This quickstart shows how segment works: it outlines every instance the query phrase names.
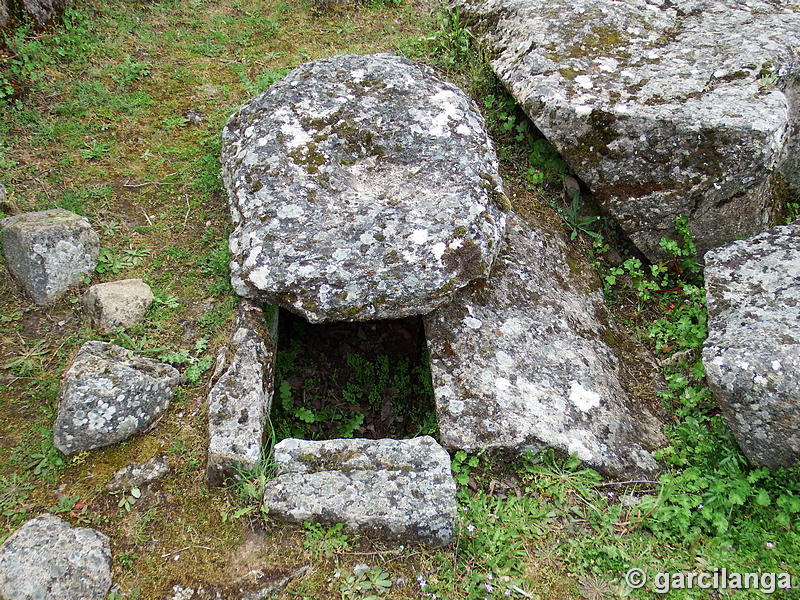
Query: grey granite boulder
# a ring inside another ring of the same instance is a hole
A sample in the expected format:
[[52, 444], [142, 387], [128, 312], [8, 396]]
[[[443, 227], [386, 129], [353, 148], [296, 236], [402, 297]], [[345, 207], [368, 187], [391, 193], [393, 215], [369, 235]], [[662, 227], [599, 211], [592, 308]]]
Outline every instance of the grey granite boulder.
[[[10, 16], [8, 0], [0, 0], [0, 28], [4, 28], [8, 27], [10, 20]], [[3, 192], [5, 192], [0, 183], [0, 201], [2, 201]]]
[[230, 237], [232, 280], [236, 293], [285, 307], [314, 322], [368, 320], [423, 314], [449, 301], [457, 289], [489, 272], [503, 232], [508, 201], [503, 192], [494, 150], [476, 106], [457, 88], [436, 78], [431, 69], [388, 54], [362, 56], [344, 55], [306, 63], [234, 113], [223, 130], [222, 171], [235, 229]]
[[82, 527], [72, 527], [69, 523], [49, 514], [44, 514], [27, 522], [0, 546], [0, 598], [7, 600], [104, 600], [111, 586], [111, 551], [109, 538], [96, 530]]
[[382, 439], [378, 440], [357, 439], [316, 441], [285, 439], [275, 446], [276, 477], [267, 483], [264, 492], [264, 509], [274, 518], [299, 522], [303, 521], [342, 522], [350, 529], [378, 533], [391, 538], [422, 542], [433, 545], [446, 545], [453, 539], [456, 513], [455, 483], [452, 479], [449, 454], [429, 436], [405, 440]]
[[796, 464], [800, 459], [800, 221], [795, 221], [792, 225], [776, 227], [751, 239], [739, 241], [705, 254], [705, 276], [709, 321], [709, 334], [703, 348], [703, 361], [710, 386], [742, 450], [752, 463], [772, 468]]
[[89, 341], [82, 346], [75, 360], [63, 377], [59, 397], [59, 409], [54, 428], [54, 445], [63, 453], [69, 455], [119, 442], [148, 427], [165, 412], [180, 378], [179, 372], [169, 365], [135, 355], [127, 349], [105, 342]]
[[84, 295], [82, 301], [84, 309], [94, 328], [103, 333], [108, 333], [117, 327], [126, 328], [142, 320], [146, 312], [154, 300], [154, 296], [149, 286], [140, 279], [128, 279], [98, 284], [91, 286]]
[[517, 215], [509, 218], [505, 246], [496, 260], [491, 279], [461, 294], [453, 303], [425, 317], [426, 338], [428, 342], [441, 441], [446, 448], [473, 451], [490, 448], [518, 451], [551, 447], [569, 454], [574, 453], [589, 465], [614, 476], [652, 475], [658, 467], [649, 450], [665, 442], [660, 425], [641, 403], [627, 396], [619, 380], [619, 362], [606, 340], [616, 337], [599, 291], [590, 291], [586, 276], [567, 262], [565, 244], [560, 237], [531, 229]]
[[277, 309], [271, 307], [271, 322], [267, 324], [267, 317], [262, 309], [243, 299], [238, 312], [234, 331], [229, 346], [222, 349], [217, 358], [208, 398], [209, 422], [209, 444], [207, 470], [207, 479], [210, 485], [220, 485], [229, 477], [235, 477], [237, 468], [255, 468], [261, 458], [267, 421], [271, 406], [274, 384], [274, 368], [277, 332]]
[[143, 462], [129, 465], [115, 472], [106, 485], [106, 490], [110, 493], [114, 494], [123, 492], [135, 487], [146, 485], [154, 482], [168, 474], [170, 470], [169, 466], [164, 455], [157, 455]]
[[37, 304], [46, 304], [56, 299], [72, 285], [80, 281], [96, 267], [99, 250], [99, 239], [86, 218], [62, 209], [54, 209], [46, 211], [27, 213], [6, 218], [0, 221], [0, 230], [2, 234], [2, 250], [8, 269]]
[[544, 3], [531, 0], [456, 0], [473, 23], [487, 32], [485, 38], [493, 51], [492, 68], [533, 121], [643, 252], [653, 259], [661, 256], [660, 237], [672, 234], [676, 217], [685, 213], [700, 251], [766, 230], [775, 207], [773, 176], [779, 170], [793, 186], [800, 189], [800, 53], [800, 12], [792, 2], [764, 0], [557, 0]]
[[22, 0], [21, 4], [25, 12], [31, 19], [38, 28], [43, 28], [48, 25], [61, 18], [66, 6], [66, 0]]

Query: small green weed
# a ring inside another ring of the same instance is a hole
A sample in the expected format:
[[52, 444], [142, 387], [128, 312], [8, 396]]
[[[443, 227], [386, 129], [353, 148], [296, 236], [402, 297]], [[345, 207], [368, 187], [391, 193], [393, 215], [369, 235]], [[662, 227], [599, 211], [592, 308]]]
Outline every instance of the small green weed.
[[377, 600], [388, 592], [392, 585], [389, 573], [379, 568], [374, 568], [360, 574], [354, 574], [346, 577], [339, 587], [342, 600]]
[[186, 366], [183, 374], [185, 378], [190, 384], [194, 384], [198, 382], [202, 374], [210, 369], [214, 360], [212, 356], [201, 356], [208, 348], [208, 339], [204, 338], [200, 338], [194, 345], [193, 352], [184, 348], [177, 351], [171, 351], [165, 352], [159, 355], [159, 360], [166, 362], [175, 366]]
[[127, 492], [122, 493], [118, 502], [117, 506], [126, 512], [130, 512], [135, 504], [141, 497], [141, 490], [137, 487], [133, 487]]
[[344, 524], [340, 522], [329, 527], [319, 523], [313, 523], [305, 522], [304, 526], [306, 530], [306, 538], [304, 544], [305, 548], [311, 550], [316, 559], [323, 555], [327, 557], [330, 557], [349, 547], [348, 535], [344, 531]]
[[13, 529], [23, 521], [25, 520], [27, 513], [33, 506], [27, 502], [31, 492], [35, 487], [33, 483], [13, 472], [9, 477], [3, 476], [0, 480], [0, 517], [2, 517], [8, 527]]
[[563, 208], [556, 206], [556, 210], [562, 219], [564, 223], [570, 231], [570, 240], [575, 240], [579, 233], [584, 233], [597, 240], [602, 240], [602, 236], [597, 232], [592, 230], [590, 226], [599, 220], [600, 216], [595, 216], [581, 217], [579, 213], [580, 192], [576, 192], [573, 196], [571, 204]]
[[98, 257], [98, 263], [95, 269], [97, 273], [101, 274], [108, 273], [117, 274], [126, 268], [136, 267], [142, 264], [144, 259], [151, 253], [151, 249], [137, 249], [129, 248], [120, 250], [111, 248], [101, 248]]
[[14, 358], [2, 365], [3, 369], [7, 369], [12, 371], [19, 376], [27, 376], [42, 368], [44, 358], [50, 353], [45, 340], [35, 340], [29, 345], [25, 342], [22, 348]]

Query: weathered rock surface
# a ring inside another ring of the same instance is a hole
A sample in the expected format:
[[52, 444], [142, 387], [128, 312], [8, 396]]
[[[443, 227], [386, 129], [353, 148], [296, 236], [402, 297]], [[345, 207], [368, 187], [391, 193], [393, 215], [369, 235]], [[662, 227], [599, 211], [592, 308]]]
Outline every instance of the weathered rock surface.
[[777, 227], [753, 238], [736, 242], [706, 254], [705, 276], [709, 322], [709, 334], [703, 348], [703, 361], [710, 386], [742, 450], [752, 463], [773, 468], [796, 464], [800, 459], [800, 221], [791, 225]]
[[45, 211], [20, 214], [0, 220], [0, 231], [2, 235], [2, 249], [8, 269], [37, 304], [46, 304], [56, 299], [72, 285], [94, 270], [99, 252], [99, 239], [86, 218], [62, 209], [54, 209]]
[[10, 600], [104, 600], [111, 586], [111, 551], [109, 537], [91, 528], [75, 527], [53, 515], [45, 514], [28, 521], [0, 546], [0, 598]]
[[170, 470], [164, 455], [157, 455], [143, 462], [129, 465], [115, 472], [106, 485], [106, 490], [110, 493], [114, 494], [123, 492], [135, 487], [143, 486], [158, 480], [168, 474]]
[[62, 16], [66, 6], [66, 0], [22, 0], [22, 6], [24, 10], [38, 28], [43, 28]]
[[83, 307], [94, 328], [103, 333], [108, 333], [117, 327], [127, 328], [141, 321], [154, 300], [154, 296], [149, 286], [140, 279], [128, 279], [93, 285], [83, 296]]
[[642, 405], [627, 396], [620, 383], [618, 358], [604, 340], [615, 336], [607, 316], [601, 292], [584, 289], [588, 282], [567, 263], [565, 243], [560, 238], [531, 229], [517, 216], [509, 217], [506, 241], [488, 281], [460, 294], [453, 303], [424, 317], [442, 445], [448, 448], [474, 451], [485, 448], [522, 450], [549, 447], [568, 453], [576, 453], [583, 462], [612, 475], [651, 475], [658, 466], [648, 450], [665, 442], [658, 422]]
[[272, 517], [285, 520], [339, 522], [354, 530], [378, 532], [389, 537], [440, 545], [448, 544], [453, 538], [456, 512], [455, 485], [451, 475], [449, 454], [429, 436], [405, 440], [382, 439], [376, 440], [359, 439], [316, 441], [285, 439], [274, 447], [274, 457], [277, 467], [276, 477], [265, 486], [264, 507]]
[[494, 52], [493, 68], [529, 116], [641, 250], [651, 257], [660, 257], [659, 238], [673, 233], [674, 218], [685, 213], [700, 251], [765, 230], [773, 210], [772, 176], [776, 169], [800, 189], [800, 54], [800, 10], [791, 2], [763, 0], [560, 0], [544, 3], [527, 0], [457, 0], [462, 9], [479, 21]]
[[165, 412], [180, 378], [179, 372], [169, 365], [134, 355], [130, 350], [105, 342], [89, 341], [82, 346], [75, 360], [64, 376], [59, 395], [59, 411], [54, 427], [54, 445], [63, 453], [69, 455], [119, 442], [148, 427]]
[[[10, 14], [9, 9], [8, 0], [0, 0], [0, 28], [4, 28], [8, 27], [10, 20]], [[2, 200], [4, 189], [0, 183], [0, 200]]]
[[435, 77], [430, 69], [389, 54], [361, 56], [344, 55], [306, 63], [234, 113], [223, 130], [222, 170], [235, 229], [230, 237], [232, 282], [238, 294], [286, 307], [313, 322], [396, 318], [424, 313], [449, 301], [455, 291], [470, 281], [488, 274], [504, 229], [506, 200], [497, 170], [497, 160], [478, 108], [458, 88]]
[[208, 397], [209, 417], [209, 445], [207, 471], [207, 479], [210, 485], [221, 485], [227, 477], [236, 477], [236, 467], [255, 468], [261, 457], [265, 434], [265, 428], [272, 402], [274, 383], [274, 368], [278, 321], [277, 310], [273, 308], [269, 324], [263, 310], [244, 299], [240, 305], [229, 347], [223, 349], [218, 355]]

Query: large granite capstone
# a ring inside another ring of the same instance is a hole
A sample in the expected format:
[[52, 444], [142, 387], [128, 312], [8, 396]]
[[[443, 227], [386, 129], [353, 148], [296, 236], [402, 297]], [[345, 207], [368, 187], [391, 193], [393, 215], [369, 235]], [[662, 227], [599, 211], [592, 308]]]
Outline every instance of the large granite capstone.
[[456, 511], [456, 487], [452, 475], [449, 455], [432, 437], [424, 436], [406, 440], [341, 439], [321, 441], [286, 439], [274, 446], [275, 478], [266, 484], [264, 494], [264, 509], [270, 517], [297, 522], [314, 521], [333, 523], [341, 522], [353, 530], [379, 533], [391, 538], [441, 545], [449, 543], [454, 535]]
[[494, 53], [492, 68], [533, 121], [636, 244], [649, 258], [661, 257], [660, 237], [672, 234], [676, 217], [685, 213], [700, 252], [767, 229], [774, 208], [773, 175], [778, 169], [789, 183], [800, 190], [800, 10], [795, 3], [784, 1], [690, 0], [456, 0], [484, 35]]
[[105, 600], [112, 583], [111, 565], [112, 559], [109, 537], [91, 528], [73, 527], [67, 522], [51, 514], [44, 514], [28, 521], [0, 546], [0, 598], [7, 600]]
[[709, 384], [722, 409], [723, 414], [744, 453], [752, 463], [773, 468], [792, 465], [800, 461], [800, 220], [791, 225], [777, 227], [753, 238], [736, 242], [706, 254], [705, 276], [709, 322], [709, 334], [703, 349], [703, 360]]
[[615, 332], [607, 317], [601, 292], [588, 290], [589, 278], [567, 260], [565, 244], [560, 236], [533, 230], [516, 215], [509, 218], [505, 244], [498, 257], [490, 279], [462, 292], [453, 303], [425, 317], [425, 322], [441, 442], [446, 448], [474, 451], [489, 448], [521, 452], [551, 447], [567, 454], [575, 453], [585, 463], [612, 476], [651, 476], [658, 468], [650, 450], [666, 442], [659, 423], [641, 402], [627, 395], [619, 380], [619, 361], [605, 340], [614, 340]]
[[232, 282], [237, 294], [275, 304], [305, 316], [310, 322], [396, 318], [425, 313], [449, 301], [459, 288], [488, 274], [503, 234], [508, 201], [503, 192], [494, 150], [476, 106], [458, 88], [435, 77], [432, 70], [391, 54], [360, 56], [346, 55], [305, 63], [234, 113], [223, 130], [222, 172], [235, 228], [230, 237]]
[[131, 351], [113, 344], [97, 341], [89, 341], [84, 344], [63, 378], [59, 395], [59, 409], [54, 428], [54, 446], [65, 454], [69, 455], [119, 442], [148, 427], [164, 413], [180, 380], [180, 373], [168, 364], [134, 355]]

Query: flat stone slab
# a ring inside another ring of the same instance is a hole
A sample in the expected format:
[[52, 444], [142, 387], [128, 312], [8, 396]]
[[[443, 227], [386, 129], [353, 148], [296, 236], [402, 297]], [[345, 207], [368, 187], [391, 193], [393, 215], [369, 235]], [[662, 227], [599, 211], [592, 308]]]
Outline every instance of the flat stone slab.
[[795, 465], [800, 459], [800, 222], [796, 221], [792, 225], [776, 227], [751, 239], [738, 241], [705, 254], [705, 278], [708, 314], [708, 336], [703, 347], [703, 361], [710, 386], [743, 452], [752, 463], [772, 468]]
[[165, 412], [180, 378], [178, 371], [169, 365], [135, 355], [127, 349], [105, 342], [89, 341], [82, 346], [74, 362], [64, 375], [59, 395], [59, 410], [54, 427], [54, 444], [63, 454], [70, 455], [119, 442], [148, 427]]
[[27, 522], [0, 546], [0, 598], [8, 600], [104, 600], [112, 584], [111, 565], [112, 558], [109, 538], [96, 530], [82, 527], [73, 527], [67, 522], [50, 514], [44, 514]]
[[237, 294], [282, 306], [313, 322], [390, 319], [426, 313], [450, 300], [457, 289], [489, 273], [503, 232], [508, 201], [504, 194], [493, 147], [475, 104], [453, 85], [439, 80], [430, 69], [389, 53], [363, 56], [343, 55], [303, 64], [233, 114], [223, 131], [222, 172], [235, 229], [230, 237], [232, 282]]
[[686, 213], [699, 252], [767, 229], [775, 206], [772, 188], [776, 168], [796, 189], [800, 189], [800, 63], [796, 51], [800, 44], [800, 10], [792, 2], [763, 0], [560, 0], [544, 3], [529, 0], [457, 0], [458, 4], [476, 26], [487, 29], [486, 38], [493, 52], [492, 67], [523, 109], [640, 249], [651, 258], [661, 258], [660, 237], [673, 234], [675, 218]]
[[391, 538], [427, 543], [435, 546], [448, 544], [453, 539], [456, 513], [456, 486], [451, 474], [449, 454], [432, 438], [426, 436], [407, 440], [338, 439], [325, 441], [283, 440], [274, 447], [276, 477], [267, 483], [264, 492], [264, 508], [273, 518], [299, 522], [303, 521], [342, 522], [349, 528], [358, 531], [376, 532]]
[[271, 407], [274, 388], [274, 369], [277, 338], [278, 312], [273, 306], [269, 324], [263, 309], [243, 299], [240, 305], [233, 334], [229, 346], [222, 349], [218, 355], [208, 397], [209, 417], [209, 445], [207, 469], [207, 479], [210, 485], [221, 485], [228, 477], [235, 478], [238, 474], [236, 469], [254, 469], [261, 458], [267, 421]]
[[134, 488], [152, 483], [164, 477], [169, 473], [170, 468], [167, 463], [165, 455], [158, 455], [142, 462], [129, 465], [115, 472], [106, 485], [106, 490], [110, 493], [115, 494], [123, 492]]
[[614, 327], [608, 320], [601, 291], [588, 291], [589, 279], [579, 272], [573, 274], [562, 238], [533, 230], [516, 215], [509, 218], [505, 243], [488, 282], [461, 293], [453, 303], [424, 318], [441, 440], [445, 448], [475, 451], [487, 448], [521, 451], [550, 447], [576, 456], [589, 465], [614, 476], [650, 476], [659, 469], [649, 450], [666, 442], [656, 419], [636, 400], [627, 396], [619, 380], [619, 359], [604, 340], [614, 338]]
[[91, 286], [84, 295], [82, 301], [84, 309], [94, 328], [103, 333], [108, 333], [117, 327], [127, 328], [141, 321], [154, 300], [154, 296], [149, 286], [140, 279], [128, 279], [98, 284]]
[[6, 264], [10, 272], [30, 296], [36, 304], [43, 305], [54, 301], [72, 285], [80, 281], [95, 269], [99, 252], [99, 239], [86, 218], [61, 208], [44, 211], [20, 214], [0, 220], [0, 231], [2, 235], [2, 249]]

